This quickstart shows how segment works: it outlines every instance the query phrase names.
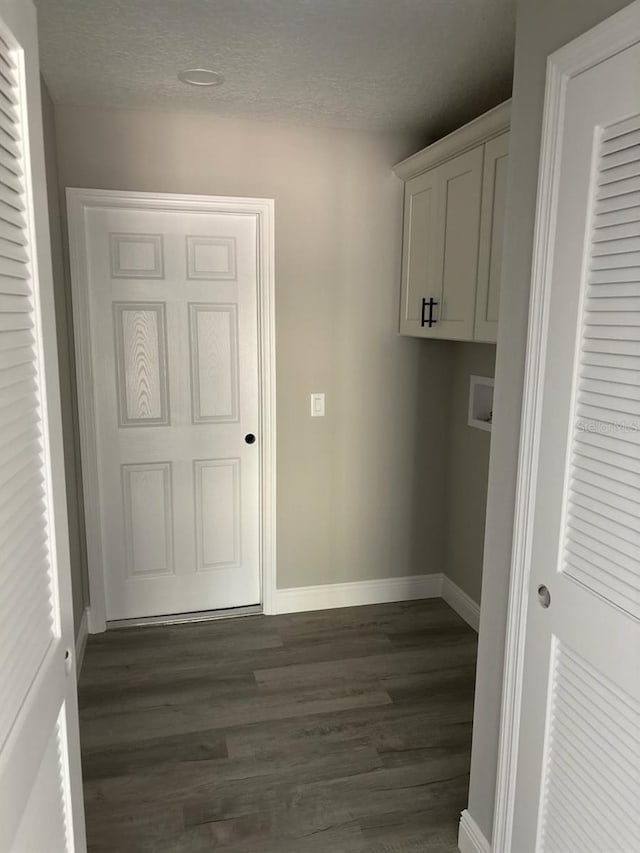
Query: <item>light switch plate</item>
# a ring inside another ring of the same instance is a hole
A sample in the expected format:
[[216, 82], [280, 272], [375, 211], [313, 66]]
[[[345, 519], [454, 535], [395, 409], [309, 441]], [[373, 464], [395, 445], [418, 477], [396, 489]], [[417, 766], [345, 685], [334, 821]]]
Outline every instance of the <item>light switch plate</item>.
[[323, 417], [325, 414], [325, 397], [324, 393], [311, 393], [311, 417]]

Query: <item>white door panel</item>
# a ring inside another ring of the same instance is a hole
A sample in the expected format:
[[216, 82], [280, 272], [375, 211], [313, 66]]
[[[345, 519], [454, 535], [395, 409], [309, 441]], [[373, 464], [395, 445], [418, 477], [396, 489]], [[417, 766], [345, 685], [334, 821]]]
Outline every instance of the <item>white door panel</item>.
[[509, 133], [507, 132], [491, 140], [485, 144], [478, 265], [478, 272], [474, 336], [475, 340], [495, 343], [497, 339], [497, 332], [504, 235], [509, 143]]
[[44, 161], [35, 10], [29, 1], [0, 0], [0, 850], [13, 853], [79, 851], [86, 850], [81, 782], [72, 613], [62, 435]]
[[257, 434], [260, 428], [257, 329], [257, 234], [255, 217], [182, 211], [91, 208], [86, 214], [85, 225], [92, 346], [107, 620], [114, 620], [257, 604], [260, 600], [259, 543], [259, 443], [246, 444], [245, 434]]
[[[633, 45], [569, 80], [566, 91], [556, 216], [552, 238], [552, 261], [537, 471], [537, 494], [532, 521], [531, 566], [512, 851], [630, 853], [638, 847], [640, 788], [640, 499], [640, 208], [633, 195], [640, 178], [640, 46]], [[550, 592], [550, 607], [542, 607], [545, 585]]]

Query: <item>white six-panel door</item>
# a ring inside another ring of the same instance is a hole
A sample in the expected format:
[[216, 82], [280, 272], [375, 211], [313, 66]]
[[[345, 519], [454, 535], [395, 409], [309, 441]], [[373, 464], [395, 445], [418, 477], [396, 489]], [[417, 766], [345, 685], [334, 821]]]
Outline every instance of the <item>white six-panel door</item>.
[[146, 203], [86, 207], [78, 223], [72, 214], [72, 244], [79, 244], [86, 262], [84, 280], [74, 283], [88, 295], [102, 550], [107, 621], [254, 605], [260, 602], [259, 496], [261, 443], [258, 364], [258, 237], [256, 217], [226, 210], [223, 201], [216, 211], [160, 208]]
[[[535, 489], [528, 522], [531, 528], [528, 590], [523, 678], [515, 756], [504, 755], [503, 769], [515, 759], [513, 815], [498, 797], [496, 853], [631, 853], [637, 851], [640, 834], [640, 294], [640, 6], [636, 3], [617, 22], [573, 48], [577, 69], [560, 90], [557, 70], [549, 78], [556, 96], [547, 106], [547, 151], [540, 195], [538, 240], [546, 247], [535, 270], [528, 374], [540, 418], [525, 449], [535, 461], [531, 471], [521, 471], [521, 501]], [[591, 59], [608, 48], [607, 33], [613, 39], [608, 56]]]
[[86, 850], [82, 797], [66, 506], [55, 324], [45, 179], [35, 10], [28, 0], [0, 0], [0, 850], [15, 853], [59, 853]]

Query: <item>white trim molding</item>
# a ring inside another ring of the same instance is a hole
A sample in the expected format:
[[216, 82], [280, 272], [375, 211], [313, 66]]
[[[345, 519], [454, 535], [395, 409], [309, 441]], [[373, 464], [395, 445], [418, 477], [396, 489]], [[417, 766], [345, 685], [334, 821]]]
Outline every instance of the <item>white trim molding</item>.
[[512, 849], [513, 823], [514, 819], [526, 633], [526, 618], [531, 567], [531, 551], [537, 483], [539, 440], [551, 280], [553, 243], [556, 223], [563, 126], [567, 86], [572, 78], [640, 41], [640, 2], [636, 1], [591, 30], [548, 57], [544, 108], [529, 312], [529, 322], [524, 383], [509, 600], [506, 635], [500, 734], [492, 844], [496, 853], [509, 853]]
[[90, 613], [88, 607], [83, 610], [82, 617], [76, 633], [75, 644], [75, 652], [76, 674], [77, 679], [79, 679], [85, 652], [89, 633]]
[[461, 853], [492, 853], [491, 846], [466, 808], [461, 814], [459, 826], [458, 843], [458, 848]]
[[480, 612], [480, 605], [476, 602], [456, 584], [445, 575], [442, 577], [442, 583], [441, 596], [448, 605], [459, 615], [477, 632], [479, 628]]
[[405, 181], [434, 168], [440, 164], [477, 146], [509, 130], [511, 117], [511, 99], [497, 106], [422, 150], [395, 165], [393, 169], [396, 176]]
[[87, 209], [105, 208], [200, 212], [227, 212], [256, 218], [258, 239], [258, 336], [261, 427], [260, 524], [261, 587], [263, 612], [272, 614], [276, 575], [276, 410], [274, 222], [274, 199], [222, 197], [67, 188], [67, 200], [71, 280], [75, 342], [83, 487], [84, 491], [90, 602], [89, 632], [96, 633], [106, 630], [106, 609], [99, 495], [98, 463], [91, 353], [91, 330], [87, 286], [88, 261], [83, 233]]
[[441, 597], [442, 573], [431, 574], [311, 586], [276, 590], [274, 599], [275, 603], [274, 613], [290, 613], [411, 600]]

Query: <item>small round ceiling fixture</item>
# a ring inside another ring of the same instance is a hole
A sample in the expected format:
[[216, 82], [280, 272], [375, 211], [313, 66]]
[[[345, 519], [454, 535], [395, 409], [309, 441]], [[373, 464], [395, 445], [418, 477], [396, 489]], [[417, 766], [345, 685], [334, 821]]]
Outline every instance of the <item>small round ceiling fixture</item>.
[[217, 72], [208, 69], [200, 68], [193, 68], [182, 71], [178, 73], [178, 79], [183, 82], [190, 85], [202, 87], [211, 87], [221, 85], [224, 81], [223, 75]]

